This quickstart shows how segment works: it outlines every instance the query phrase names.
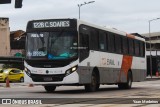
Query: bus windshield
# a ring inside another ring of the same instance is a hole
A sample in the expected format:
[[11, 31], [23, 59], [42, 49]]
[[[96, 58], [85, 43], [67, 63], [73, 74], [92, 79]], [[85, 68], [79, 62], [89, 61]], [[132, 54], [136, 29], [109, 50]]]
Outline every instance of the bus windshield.
[[77, 53], [78, 39], [77, 39], [78, 37], [76, 32], [71, 31], [63, 32], [65, 31], [62, 31], [58, 32], [37, 32], [27, 33], [27, 45], [26, 49], [27, 51], [26, 58], [31, 59], [31, 58], [42, 59], [54, 60], [55, 59], [67, 59], [77, 57]]

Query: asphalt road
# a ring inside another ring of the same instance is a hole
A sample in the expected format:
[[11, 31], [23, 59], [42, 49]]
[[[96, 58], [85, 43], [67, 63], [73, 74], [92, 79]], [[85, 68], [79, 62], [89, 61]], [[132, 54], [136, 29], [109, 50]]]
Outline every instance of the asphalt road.
[[[133, 83], [133, 88], [129, 90], [119, 90], [117, 86], [115, 85], [103, 85], [101, 86], [99, 91], [90, 93], [85, 91], [83, 86], [78, 87], [74, 86], [63, 86], [57, 87], [56, 91], [52, 93], [47, 93], [42, 86], [40, 86], [28, 87], [28, 85], [20, 83], [21, 84], [11, 84], [11, 88], [0, 87], [0, 98], [22, 98], [26, 99], [29, 98], [33, 99], [33, 98], [37, 99], [41, 98], [45, 98], [45, 101], [46, 105], [31, 105], [34, 107], [40, 107], [38, 106], [47, 107], [61, 107], [65, 106], [74, 107], [76, 106], [81, 107], [87, 107], [91, 106], [96, 107], [111, 107], [109, 106], [119, 107], [123, 106], [124, 107], [124, 104], [129, 107], [132, 106], [136, 107], [141, 106], [150, 107], [151, 105], [156, 107], [160, 106], [160, 99], [157, 98], [160, 98], [160, 80], [156, 79], [157, 80], [151, 81], [137, 82]], [[150, 100], [157, 101], [159, 104], [141, 103], [139, 105], [138, 101], [142, 101], [143, 100]], [[15, 106], [17, 105], [13, 105], [11, 106]], [[28, 106], [30, 105], [26, 105], [24, 106]]]

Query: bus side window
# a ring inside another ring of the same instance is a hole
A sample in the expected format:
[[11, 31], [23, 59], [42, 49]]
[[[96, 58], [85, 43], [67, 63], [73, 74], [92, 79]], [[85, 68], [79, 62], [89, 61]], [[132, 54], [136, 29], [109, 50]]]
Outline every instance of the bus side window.
[[145, 45], [146, 45], [144, 41], [143, 43], [143, 57], [145, 57]]
[[145, 51], [144, 53], [145, 47], [144, 42], [140, 42], [140, 56], [143, 57], [145, 56]]
[[139, 41], [135, 40], [134, 39], [135, 50], [135, 54], [136, 56], [140, 56], [140, 46]]
[[128, 44], [129, 48], [129, 55], [134, 55], [134, 44], [133, 39], [129, 38], [128, 37], [128, 41], [129, 45]]
[[100, 32], [99, 35], [99, 47], [100, 51], [106, 51], [106, 36], [104, 32]]
[[80, 63], [82, 61], [89, 56], [89, 34], [87, 34], [87, 30], [88, 30], [85, 26], [81, 25], [79, 29], [79, 36], [80, 40], [79, 38], [80, 42], [80, 46], [79, 44], [80, 48], [79, 46], [80, 56]]
[[109, 52], [113, 52], [114, 54], [115, 50], [115, 35], [111, 33], [108, 33], [108, 50]]
[[122, 40], [122, 50], [123, 54], [127, 55], [128, 53], [128, 41], [126, 37], [123, 37]]
[[93, 50], [99, 50], [99, 34], [98, 30], [94, 29], [96, 28], [91, 28], [90, 35], [90, 49]]
[[115, 35], [115, 49], [116, 53], [117, 53], [121, 54], [122, 52], [122, 39], [120, 35]]

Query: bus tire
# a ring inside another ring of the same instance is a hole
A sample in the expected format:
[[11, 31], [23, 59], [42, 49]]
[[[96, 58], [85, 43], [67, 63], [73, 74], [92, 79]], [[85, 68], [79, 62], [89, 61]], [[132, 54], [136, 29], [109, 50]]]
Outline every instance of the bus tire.
[[93, 72], [91, 78], [91, 83], [90, 84], [86, 84], [85, 87], [85, 91], [88, 92], [94, 92], [98, 90], [100, 85], [99, 82], [99, 77], [95, 74], [97, 73]]
[[50, 93], [50, 92], [54, 92], [56, 88], [56, 86], [44, 86], [45, 90]]
[[131, 89], [133, 80], [131, 71], [129, 71], [127, 77], [127, 82], [125, 83], [119, 83], [118, 85], [119, 89]]

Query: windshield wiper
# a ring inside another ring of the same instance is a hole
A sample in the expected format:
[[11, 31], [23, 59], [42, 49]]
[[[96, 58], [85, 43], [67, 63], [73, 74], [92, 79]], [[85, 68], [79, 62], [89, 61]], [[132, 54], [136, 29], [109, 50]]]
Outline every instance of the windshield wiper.
[[37, 33], [43, 45], [45, 44], [44, 37], [42, 37], [41, 38], [40, 33], [41, 32]]

